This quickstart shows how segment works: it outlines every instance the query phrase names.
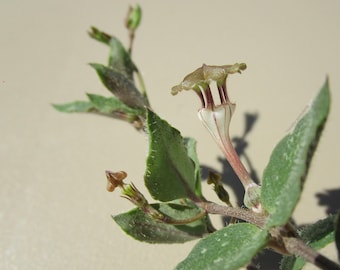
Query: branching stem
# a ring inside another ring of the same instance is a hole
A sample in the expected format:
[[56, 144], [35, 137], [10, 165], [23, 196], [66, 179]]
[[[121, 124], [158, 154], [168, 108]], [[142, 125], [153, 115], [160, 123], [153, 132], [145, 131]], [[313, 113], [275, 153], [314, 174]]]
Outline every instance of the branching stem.
[[[289, 231], [287, 226], [273, 228], [269, 231], [271, 238], [269, 247], [276, 246], [275, 250], [280, 253], [293, 255], [301, 257], [307, 261], [322, 269], [329, 270], [340, 270], [340, 265], [336, 263], [314, 250], [296, 236], [295, 232]], [[224, 206], [211, 202], [196, 202], [196, 204], [210, 214], [218, 214], [233, 217], [253, 224], [264, 230], [267, 219], [266, 215], [255, 213], [249, 210]]]

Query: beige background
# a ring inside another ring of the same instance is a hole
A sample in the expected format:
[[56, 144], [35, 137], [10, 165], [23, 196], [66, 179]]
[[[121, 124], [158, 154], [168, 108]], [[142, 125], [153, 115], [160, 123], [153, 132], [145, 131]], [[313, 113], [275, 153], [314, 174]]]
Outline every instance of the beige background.
[[[171, 269], [184, 258], [195, 242], [178, 245], [153, 245], [140, 243], [125, 235], [109, 216], [131, 209], [132, 205], [118, 195], [106, 192], [104, 170], [126, 170], [131, 181], [142, 188], [147, 149], [146, 138], [124, 123], [90, 115], [67, 115], [54, 111], [49, 104], [85, 99], [85, 92], [109, 95], [87, 63], [91, 62], [106, 63], [108, 48], [88, 38], [86, 32], [92, 24], [114, 35], [126, 43], [128, 38], [123, 23], [129, 1], [42, 1], [38, 0], [24, 1], [2, 1], [0, 8], [0, 116], [0, 269]], [[139, 1], [143, 9], [143, 22], [138, 32], [133, 55], [144, 76], [153, 108], [186, 136], [197, 138], [201, 163], [222, 171], [221, 165], [216, 159], [221, 154], [195, 116], [200, 102], [192, 93], [184, 93], [175, 97], [170, 96], [170, 88], [181, 81], [184, 76], [202, 64], [231, 64], [235, 62], [246, 62], [249, 68], [243, 74], [230, 77], [229, 86], [231, 99], [238, 105], [231, 129], [232, 136], [241, 136], [244, 128], [244, 112], [259, 113], [259, 118], [247, 138], [249, 145], [246, 151], [260, 176], [267, 162], [272, 148], [285, 133], [308, 101], [312, 98], [329, 74], [333, 97], [331, 114], [313, 163], [303, 196], [294, 216], [299, 225], [326, 217], [326, 207], [318, 205], [316, 192], [339, 188], [338, 172], [340, 131], [338, 125], [340, 98], [339, 54], [340, 42], [340, 1]], [[206, 187], [208, 197], [213, 198], [210, 187]], [[326, 248], [326, 254], [335, 255]]]

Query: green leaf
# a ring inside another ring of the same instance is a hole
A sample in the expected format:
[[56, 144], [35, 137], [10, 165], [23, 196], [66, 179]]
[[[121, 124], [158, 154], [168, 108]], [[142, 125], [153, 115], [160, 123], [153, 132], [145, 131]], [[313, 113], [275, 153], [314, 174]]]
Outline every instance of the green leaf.
[[307, 173], [310, 162], [329, 111], [330, 101], [330, 94], [327, 80], [317, 96], [305, 111], [303, 116], [296, 124], [294, 129], [280, 141], [272, 153], [269, 163], [264, 171], [262, 188], [261, 193], [262, 200], [264, 207], [270, 215], [267, 225], [269, 227], [281, 225], [287, 223], [300, 197], [304, 180]]
[[305, 226], [301, 228], [301, 232], [299, 232], [300, 237], [314, 249], [318, 250], [324, 247], [335, 240], [334, 232], [335, 228], [335, 226], [338, 215], [332, 215], [322, 220], [320, 220], [313, 224]]
[[68, 103], [62, 104], [53, 104], [53, 107], [59, 111], [68, 113], [72, 113], [77, 112], [75, 113], [93, 112], [100, 113], [113, 116], [115, 112], [123, 113], [131, 117], [138, 115], [144, 115], [144, 109], [137, 109], [131, 108], [127, 106], [115, 97], [105, 97], [100, 95], [92, 94], [87, 94], [89, 101], [76, 101]]
[[90, 64], [96, 71], [102, 82], [106, 87], [110, 91], [121, 101], [126, 105], [133, 108], [144, 108], [144, 106], [148, 106], [148, 103], [142, 95], [137, 89], [132, 81], [122, 74], [110, 68], [100, 64]]
[[[181, 243], [200, 238], [208, 232], [205, 218], [185, 225], [172, 225], [158, 222], [148, 216], [138, 208], [136, 208], [128, 212], [112, 217], [117, 223], [127, 234], [140, 241], [151, 243]], [[200, 213], [200, 209], [174, 203], [163, 203], [159, 204], [152, 204], [152, 206], [161, 212], [177, 220], [181, 220], [190, 218]]]
[[188, 197], [191, 198], [196, 197], [195, 192], [196, 188], [195, 165], [191, 158], [188, 155], [183, 138], [178, 130], [172, 127], [149, 109], [147, 112], [147, 124], [149, 136], [149, 153], [147, 159], [147, 166], [145, 176], [145, 184], [153, 198], [160, 201], [171, 201], [176, 199]]
[[284, 256], [282, 260], [281, 259], [280, 268], [282, 270], [299, 270], [303, 268], [305, 264], [306, 263], [304, 259], [300, 258], [300, 257], [298, 258], [294, 256]]
[[[307, 243], [311, 247], [316, 250], [318, 250], [335, 241], [335, 237], [334, 230], [335, 230], [336, 222], [339, 215], [334, 215], [328, 217], [313, 224], [305, 226], [298, 232], [302, 240]], [[303, 258], [292, 256], [286, 256], [282, 259], [281, 266], [281, 270], [292, 270], [290, 269], [297, 270], [302, 269], [306, 262]]]
[[338, 214], [335, 222], [335, 241], [337, 249], [338, 257], [339, 261], [340, 259], [340, 214]]
[[95, 27], [92, 26], [90, 31], [88, 33], [90, 37], [94, 39], [107, 45], [109, 45], [109, 42], [112, 37], [109, 35], [101, 31]]
[[94, 106], [90, 103], [92, 102], [84, 101], [75, 101], [73, 102], [61, 104], [52, 104], [53, 107], [57, 110], [61, 112], [69, 113], [80, 112], [78, 113], [89, 112], [93, 107]]
[[116, 72], [120, 73], [126, 77], [130, 80], [133, 80], [133, 72], [138, 71], [137, 67], [133, 62], [129, 54], [119, 39], [106, 33], [101, 31], [95, 27], [91, 27], [91, 31], [89, 33], [90, 37], [107, 45], [110, 47], [109, 59], [108, 63], [110, 68], [114, 69]]
[[109, 62], [109, 67], [110, 67], [114, 70], [122, 74], [132, 81], [133, 79], [133, 72], [137, 71], [137, 68], [131, 59], [129, 54], [126, 50], [122, 44], [117, 38], [114, 37], [113, 36], [109, 42], [110, 49]]
[[100, 95], [92, 94], [87, 94], [88, 97], [93, 107], [99, 111], [100, 112], [105, 114], [109, 114], [113, 112], [118, 111], [130, 114], [140, 114], [143, 112], [140, 110], [134, 109], [127, 106], [115, 97], [105, 97]]
[[197, 195], [201, 197], [202, 196], [201, 181], [201, 169], [199, 161], [196, 150], [197, 141], [195, 139], [186, 137], [188, 138], [184, 138], [184, 143], [187, 149], [187, 153], [194, 163], [195, 168], [195, 172], [196, 188], [195, 190]]
[[133, 62], [129, 54], [119, 39], [106, 33], [101, 31], [95, 27], [91, 27], [91, 31], [89, 33], [90, 37], [107, 45], [110, 47], [109, 62], [108, 60], [109, 67], [120, 73], [128, 78], [128, 79], [133, 80], [133, 72], [138, 70], [136, 66]]
[[260, 250], [264, 247], [267, 241], [267, 232], [262, 230], [251, 224], [245, 223], [241, 223], [237, 224], [231, 225], [211, 234], [205, 238], [199, 241], [197, 245], [193, 249], [185, 260], [180, 263], [176, 268], [178, 270], [193, 270], [191, 269], [200, 270], [220, 270], [225, 269], [229, 270], [238, 269], [243, 266], [253, 258], [257, 253]]

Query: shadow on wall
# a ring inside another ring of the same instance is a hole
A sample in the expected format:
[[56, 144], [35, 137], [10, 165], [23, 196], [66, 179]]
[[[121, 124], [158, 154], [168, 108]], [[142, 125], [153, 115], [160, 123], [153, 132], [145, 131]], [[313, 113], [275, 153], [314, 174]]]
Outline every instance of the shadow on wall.
[[317, 199], [318, 198], [320, 207], [321, 206], [326, 207], [326, 213], [329, 214], [337, 214], [335, 213], [339, 212], [340, 206], [340, 188], [336, 189], [332, 189], [326, 190], [324, 192], [320, 192], [316, 194]]

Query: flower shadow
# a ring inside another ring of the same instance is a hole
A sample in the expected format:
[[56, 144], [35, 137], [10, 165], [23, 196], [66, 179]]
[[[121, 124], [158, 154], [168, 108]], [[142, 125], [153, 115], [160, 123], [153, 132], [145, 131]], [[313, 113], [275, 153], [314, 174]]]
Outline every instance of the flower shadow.
[[315, 195], [318, 199], [319, 202], [317, 203], [321, 206], [326, 207], [326, 210], [325, 210], [327, 214], [337, 214], [335, 213], [339, 212], [340, 206], [340, 199], [339, 201], [340, 193], [340, 188], [336, 189], [331, 189], [325, 190], [322, 192], [320, 192]]

